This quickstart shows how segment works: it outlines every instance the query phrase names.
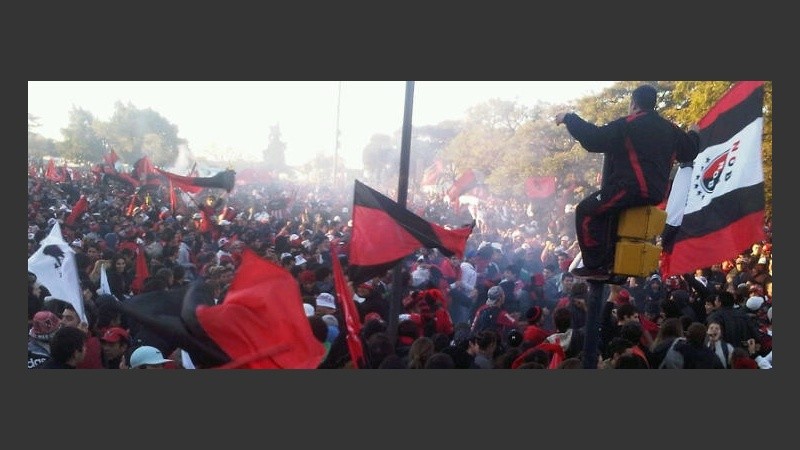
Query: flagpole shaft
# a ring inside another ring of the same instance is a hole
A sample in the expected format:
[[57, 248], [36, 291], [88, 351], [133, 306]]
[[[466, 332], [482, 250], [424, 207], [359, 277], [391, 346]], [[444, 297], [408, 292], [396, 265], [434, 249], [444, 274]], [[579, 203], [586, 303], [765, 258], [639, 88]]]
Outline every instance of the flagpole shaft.
[[[404, 113], [401, 146], [400, 168], [399, 172], [397, 202], [401, 207], [405, 208], [407, 204], [408, 177], [410, 162], [410, 148], [413, 106], [414, 88], [414, 81], [406, 81], [406, 87]], [[387, 331], [392, 343], [396, 342], [397, 336], [398, 317], [402, 310], [402, 299], [404, 288], [403, 284], [402, 269], [404, 262], [402, 259], [394, 268], [393, 274], [392, 291], [392, 295], [390, 303]]]
[[603, 306], [603, 302], [604, 282], [593, 280], [588, 280], [589, 292], [587, 306], [587, 314], [585, 326], [583, 357], [583, 363], [582, 367], [585, 369], [596, 369], [597, 365], [600, 319], [600, 311]]

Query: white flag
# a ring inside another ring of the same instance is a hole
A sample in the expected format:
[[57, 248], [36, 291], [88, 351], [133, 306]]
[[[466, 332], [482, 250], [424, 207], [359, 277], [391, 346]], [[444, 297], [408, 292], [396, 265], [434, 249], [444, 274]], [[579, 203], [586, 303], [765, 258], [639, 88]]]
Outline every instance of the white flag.
[[75, 256], [75, 252], [62, 237], [60, 224], [56, 222], [48, 235], [40, 243], [40, 247], [28, 260], [28, 271], [35, 274], [39, 283], [46, 287], [54, 298], [66, 301], [73, 305], [81, 320], [88, 323], [83, 306], [83, 301]]
[[107, 276], [105, 265], [101, 265], [100, 286], [97, 291], [97, 295], [101, 295], [105, 294], [114, 296], [115, 299], [119, 300], [111, 291]]

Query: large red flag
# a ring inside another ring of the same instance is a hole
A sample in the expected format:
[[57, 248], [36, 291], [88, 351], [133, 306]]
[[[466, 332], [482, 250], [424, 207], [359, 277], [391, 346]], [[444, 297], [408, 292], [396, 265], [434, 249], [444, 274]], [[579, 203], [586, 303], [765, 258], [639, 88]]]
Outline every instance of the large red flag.
[[346, 281], [338, 255], [331, 249], [331, 256], [335, 289], [336, 295], [344, 313], [344, 319], [347, 333], [346, 340], [348, 348], [354, 368], [360, 368], [364, 367], [364, 358], [363, 347], [360, 338], [360, 334], [361, 326], [359, 314], [353, 300], [353, 294]]
[[379, 192], [356, 180], [354, 193], [353, 224], [348, 256], [350, 281], [357, 284], [382, 274], [401, 260], [421, 247], [437, 248], [446, 256], [456, 255], [463, 258], [467, 240], [472, 232], [475, 223], [456, 229], [449, 229], [426, 220], [401, 206], [397, 203]]
[[279, 369], [312, 369], [318, 366], [326, 350], [314, 335], [310, 323], [303, 310], [299, 286], [291, 273], [272, 262], [261, 258], [249, 248], [242, 252], [242, 261], [222, 303], [214, 306], [199, 305], [196, 310], [196, 316], [204, 331], [233, 360], [222, 368]]
[[663, 249], [660, 261], [662, 276], [687, 273], [734, 257], [755, 243], [764, 239], [764, 178], [761, 153], [763, 122], [763, 104], [764, 90], [762, 81], [743, 81], [735, 84], [698, 123], [700, 139], [700, 151], [692, 167], [683, 168], [676, 174], [667, 204], [667, 223], [662, 238]]
[[69, 225], [72, 226], [79, 217], [88, 210], [88, 202], [85, 195], [81, 195], [78, 201], [74, 204], [68, 217], [64, 221], [65, 225]]
[[555, 193], [556, 183], [556, 178], [553, 176], [542, 176], [540, 177], [530, 177], [525, 180], [524, 186], [526, 195], [530, 198], [546, 198]]
[[142, 290], [144, 285], [144, 281], [150, 276], [145, 254], [143, 246], [140, 245], [137, 250], [137, 254], [135, 264], [135, 276], [131, 284], [131, 289], [134, 295], [139, 294]]

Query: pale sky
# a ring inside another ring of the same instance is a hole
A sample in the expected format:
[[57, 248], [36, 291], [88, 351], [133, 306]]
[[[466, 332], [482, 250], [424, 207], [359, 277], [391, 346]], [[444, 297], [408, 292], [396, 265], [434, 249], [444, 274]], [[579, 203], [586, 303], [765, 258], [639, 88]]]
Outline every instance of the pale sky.
[[[84, 109], [103, 122], [110, 119], [116, 101], [129, 102], [138, 109], [152, 109], [178, 128], [178, 136], [186, 140], [193, 154], [221, 160], [225, 158], [260, 161], [268, 142], [271, 126], [280, 125], [281, 139], [286, 145], [286, 162], [291, 165], [303, 164], [319, 153], [334, 155], [339, 81], [28, 81], [28, 113], [38, 117], [41, 126], [34, 131], [48, 138], [62, 140], [61, 129], [67, 126], [69, 112], [73, 106]], [[564, 103], [596, 93], [612, 85], [614, 81], [415, 81], [411, 126], [435, 125], [445, 120], [459, 120], [465, 118], [467, 109], [493, 98], [516, 101], [532, 108], [537, 102]], [[403, 126], [406, 81], [342, 81], [339, 113], [340, 145], [339, 153], [345, 160], [348, 167], [361, 168], [361, 153], [374, 133], [392, 135]]]

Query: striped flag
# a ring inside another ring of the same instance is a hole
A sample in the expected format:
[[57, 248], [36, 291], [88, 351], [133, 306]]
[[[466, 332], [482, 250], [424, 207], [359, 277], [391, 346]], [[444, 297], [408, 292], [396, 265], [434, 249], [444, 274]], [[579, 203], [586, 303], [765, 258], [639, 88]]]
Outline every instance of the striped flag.
[[437, 248], [446, 256], [456, 255], [463, 258], [467, 240], [473, 229], [474, 223], [461, 228], [449, 229], [437, 224], [429, 222], [405, 208], [401, 207], [398, 203], [355, 179], [353, 215], [353, 228], [350, 240], [348, 260], [350, 281], [357, 284], [384, 273], [404, 258], [422, 247]]
[[667, 204], [667, 223], [662, 238], [663, 249], [660, 262], [662, 276], [687, 273], [734, 257], [753, 244], [764, 239], [764, 179], [761, 153], [763, 122], [763, 81], [743, 81], [735, 84], [711, 109], [698, 124], [700, 137], [700, 152], [694, 161], [693, 167], [682, 168], [676, 175]]

